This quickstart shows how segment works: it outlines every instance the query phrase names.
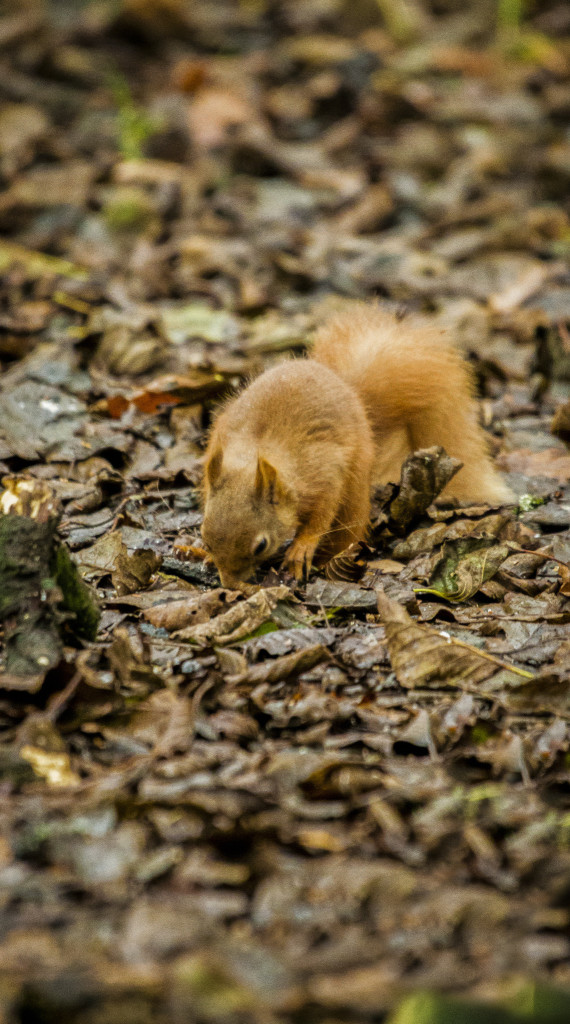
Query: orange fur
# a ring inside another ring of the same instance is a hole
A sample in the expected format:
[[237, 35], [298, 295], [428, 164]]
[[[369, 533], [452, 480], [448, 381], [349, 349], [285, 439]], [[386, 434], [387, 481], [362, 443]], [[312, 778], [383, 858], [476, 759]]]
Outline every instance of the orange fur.
[[371, 484], [399, 480], [402, 460], [413, 450], [438, 444], [465, 464], [445, 491], [457, 499], [490, 502], [509, 501], [510, 493], [489, 460], [484, 433], [479, 425], [469, 372], [460, 355], [440, 333], [398, 319], [377, 307], [354, 304], [318, 330], [311, 359], [291, 359], [265, 372], [225, 406], [215, 421], [209, 442], [205, 465], [203, 534], [225, 585], [238, 585], [252, 574], [256, 566], [290, 542], [285, 561], [299, 579], [309, 569], [315, 553], [326, 559], [365, 535], [368, 520]]
[[363, 403], [373, 430], [377, 451], [373, 477], [376, 484], [399, 480], [402, 459], [417, 449], [438, 445], [463, 462], [463, 467], [446, 488], [444, 494], [462, 501], [505, 502], [513, 497], [489, 457], [485, 433], [479, 424], [471, 374], [461, 355], [442, 331], [414, 323], [413, 318], [400, 321], [392, 314], [373, 306], [355, 303], [346, 311], [332, 318], [317, 332], [311, 358], [329, 367], [354, 387]]

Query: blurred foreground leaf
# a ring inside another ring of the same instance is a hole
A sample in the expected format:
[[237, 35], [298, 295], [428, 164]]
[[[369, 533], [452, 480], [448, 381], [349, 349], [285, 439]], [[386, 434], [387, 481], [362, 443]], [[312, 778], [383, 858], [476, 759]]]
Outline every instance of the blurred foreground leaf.
[[15, 243], [0, 240], [0, 271], [3, 271], [16, 264], [23, 266], [27, 277], [33, 279], [49, 276], [65, 277], [77, 281], [86, 281], [89, 275], [85, 270], [70, 261], [28, 249]]

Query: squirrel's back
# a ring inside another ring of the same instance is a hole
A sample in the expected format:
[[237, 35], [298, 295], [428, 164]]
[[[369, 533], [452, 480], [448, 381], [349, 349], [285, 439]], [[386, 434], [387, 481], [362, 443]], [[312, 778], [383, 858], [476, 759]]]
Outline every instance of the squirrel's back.
[[512, 495], [493, 465], [488, 453], [486, 436], [479, 423], [471, 375], [467, 364], [443, 331], [415, 322], [413, 317], [399, 317], [374, 305], [353, 303], [345, 310], [333, 316], [317, 331], [311, 357], [332, 369], [356, 390], [364, 406], [375, 437], [377, 452], [374, 475], [376, 483], [399, 480], [401, 463], [408, 454], [420, 448], [442, 445], [449, 454], [461, 460], [465, 466], [452, 480], [444, 493], [460, 500], [482, 501], [491, 503], [512, 500]]

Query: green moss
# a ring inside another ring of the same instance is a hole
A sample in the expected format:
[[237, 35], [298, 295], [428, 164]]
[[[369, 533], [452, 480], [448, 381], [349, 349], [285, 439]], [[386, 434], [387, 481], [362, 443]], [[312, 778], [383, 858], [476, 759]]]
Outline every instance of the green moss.
[[482, 744], [488, 741], [493, 734], [493, 730], [482, 723], [478, 723], [473, 728], [471, 732], [471, 739], [476, 744]]
[[115, 190], [115, 194], [110, 196], [104, 207], [103, 214], [105, 221], [110, 229], [115, 232], [134, 230], [142, 230], [150, 224], [156, 216], [155, 211], [150, 200], [140, 189], [132, 188], [123, 188]]
[[55, 557], [54, 576], [57, 584], [63, 595], [63, 606], [75, 616], [75, 628], [77, 633], [86, 639], [91, 640], [95, 639], [100, 618], [100, 611], [93, 591], [80, 577], [78, 570], [67, 549], [64, 545], [60, 545], [57, 549]]
[[509, 28], [518, 28], [521, 24], [525, 13], [526, 0], [498, 0], [497, 11], [497, 23], [500, 29]]
[[160, 121], [145, 110], [134, 103], [127, 81], [121, 75], [115, 74], [110, 77], [109, 83], [117, 108], [117, 125], [120, 151], [125, 160], [141, 159], [144, 155], [144, 145], [161, 127]]
[[415, 993], [404, 1000], [393, 1014], [389, 1017], [388, 1024], [514, 1024], [514, 1017], [507, 1011], [499, 1007], [461, 1000], [433, 993]]

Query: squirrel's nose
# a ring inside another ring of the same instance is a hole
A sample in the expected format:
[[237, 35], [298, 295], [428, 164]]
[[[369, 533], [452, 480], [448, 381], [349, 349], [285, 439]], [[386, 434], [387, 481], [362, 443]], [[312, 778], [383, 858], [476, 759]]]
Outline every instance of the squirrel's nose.
[[221, 569], [218, 569], [222, 586], [223, 587], [229, 589], [235, 589], [243, 591], [245, 593], [251, 593], [256, 589], [252, 584], [248, 583], [241, 577]]

